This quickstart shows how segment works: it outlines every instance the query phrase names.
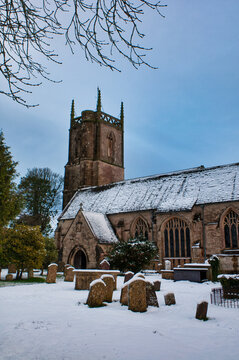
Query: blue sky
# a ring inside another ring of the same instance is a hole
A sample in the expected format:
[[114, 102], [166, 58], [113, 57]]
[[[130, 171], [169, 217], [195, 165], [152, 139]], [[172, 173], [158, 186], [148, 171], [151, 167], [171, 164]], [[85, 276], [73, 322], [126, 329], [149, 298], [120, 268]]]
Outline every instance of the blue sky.
[[163, 9], [164, 18], [148, 12], [142, 28], [146, 35], [144, 44], [154, 49], [148, 54], [148, 61], [159, 68], [155, 71], [145, 67], [137, 70], [120, 58], [118, 64], [121, 69], [121, 73], [111, 71], [86, 61], [80, 49], [75, 51], [74, 56], [59, 40], [56, 45], [62, 65], [47, 64], [53, 78], [64, 80], [59, 84], [53, 84], [45, 81], [42, 86], [34, 89], [34, 93], [29, 96], [29, 102], [40, 102], [39, 108], [27, 109], [13, 102], [4, 96], [0, 96], [0, 104], [2, 112], [0, 124], [15, 160], [19, 162], [18, 171], [22, 177], [28, 168], [39, 167], [48, 167], [54, 171], [63, 175], [68, 153], [68, 132], [71, 101], [75, 99], [77, 116], [85, 109], [96, 109], [97, 87], [101, 88], [103, 111], [116, 116], [120, 114], [120, 102], [124, 101], [125, 113], [125, 177], [129, 178], [156, 174], [203, 165], [207, 166], [239, 162], [239, 148], [238, 144], [239, 130], [239, 33], [238, 22], [239, 0], [164, 0], [168, 7]]

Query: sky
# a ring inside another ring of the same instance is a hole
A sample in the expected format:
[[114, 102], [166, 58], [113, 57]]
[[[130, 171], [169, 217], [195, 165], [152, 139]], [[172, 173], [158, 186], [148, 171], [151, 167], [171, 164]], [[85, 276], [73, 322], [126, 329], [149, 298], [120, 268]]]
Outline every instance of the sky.
[[239, 134], [239, 33], [238, 22], [239, 0], [166, 0], [161, 2], [168, 5], [162, 11], [164, 18], [148, 11], [141, 29], [146, 34], [143, 44], [154, 49], [147, 55], [147, 60], [159, 69], [155, 70], [145, 67], [135, 70], [130, 64], [119, 58], [118, 62], [121, 72], [112, 71], [86, 61], [82, 50], [76, 49], [74, 56], [62, 41], [56, 41], [56, 47], [63, 65], [47, 64], [52, 78], [63, 82], [57, 84], [45, 81], [28, 98], [31, 103], [40, 103], [39, 107], [28, 109], [1, 95], [0, 99], [1, 115], [0, 126], [4, 133], [6, 142], [10, 147], [14, 160], [20, 162], [17, 169], [20, 176], [25, 176], [27, 169], [47, 167], [64, 176], [64, 168], [68, 158], [68, 142], [71, 101], [75, 99], [75, 110], [78, 117], [84, 109], [96, 109], [97, 87], [101, 88], [103, 111], [117, 117], [120, 113], [120, 102], [124, 101], [125, 117], [125, 179], [169, 172], [203, 165], [207, 167], [238, 162], [239, 158], [238, 138]]

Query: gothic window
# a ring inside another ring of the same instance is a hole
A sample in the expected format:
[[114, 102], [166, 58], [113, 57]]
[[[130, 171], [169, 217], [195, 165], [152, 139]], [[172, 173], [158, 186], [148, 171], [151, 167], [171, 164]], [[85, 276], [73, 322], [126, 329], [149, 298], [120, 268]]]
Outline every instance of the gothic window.
[[232, 209], [227, 215], [224, 220], [224, 227], [225, 247], [228, 248], [238, 248], [239, 240], [238, 242], [239, 224], [239, 217]]
[[107, 142], [108, 140], [107, 147], [107, 155], [110, 161], [113, 161], [114, 160], [114, 156], [115, 150], [114, 152], [115, 145], [115, 141], [114, 134], [111, 132], [110, 132], [107, 137]]
[[178, 218], [174, 218], [169, 220], [166, 224], [164, 231], [164, 249], [165, 257], [191, 257], [191, 250], [190, 231], [189, 227], [185, 221]]
[[148, 228], [146, 222], [141, 218], [140, 218], [136, 221], [135, 225], [134, 234], [135, 238], [140, 237], [144, 237], [142, 238], [148, 239]]

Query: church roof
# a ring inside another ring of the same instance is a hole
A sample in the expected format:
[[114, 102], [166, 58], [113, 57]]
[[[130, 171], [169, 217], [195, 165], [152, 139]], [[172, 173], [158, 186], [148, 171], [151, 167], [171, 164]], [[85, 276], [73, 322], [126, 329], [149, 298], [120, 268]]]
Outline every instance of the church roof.
[[79, 190], [74, 196], [64, 210], [59, 219], [71, 219], [75, 217], [82, 203], [83, 210], [109, 214], [138, 211], [150, 209], [155, 209], [160, 212], [164, 212], [189, 210], [195, 205], [233, 201], [239, 201], [239, 163], [207, 168], [202, 166], [197, 168], [142, 178], [128, 180], [97, 187], [90, 187]]
[[82, 211], [82, 213], [88, 224], [92, 232], [101, 243], [111, 243], [118, 242], [118, 240], [114, 232], [106, 215], [105, 215], [101, 213], [93, 212]]

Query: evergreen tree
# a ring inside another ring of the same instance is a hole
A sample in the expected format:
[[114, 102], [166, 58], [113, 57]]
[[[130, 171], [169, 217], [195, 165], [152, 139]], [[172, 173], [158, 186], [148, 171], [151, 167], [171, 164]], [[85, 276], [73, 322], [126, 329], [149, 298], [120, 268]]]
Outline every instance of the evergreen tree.
[[23, 212], [17, 222], [32, 226], [40, 226], [42, 233], [47, 235], [51, 230], [50, 222], [52, 217], [56, 215], [61, 206], [61, 196], [63, 185], [63, 179], [60, 175], [53, 172], [48, 168], [33, 168], [27, 172], [26, 176], [21, 179], [19, 187], [24, 198], [25, 204], [24, 214]]
[[22, 205], [21, 198], [17, 190], [16, 183], [15, 185], [14, 180], [17, 175], [16, 170], [17, 162], [14, 162], [8, 146], [5, 143], [4, 135], [2, 131], [0, 131], [0, 227], [6, 226], [12, 220], [19, 214]]
[[134, 238], [136, 239], [131, 239], [126, 242], [123, 241], [115, 244], [108, 255], [109, 261], [112, 267], [120, 270], [121, 271], [130, 271], [137, 272], [139, 271], [149, 264], [152, 259], [157, 255], [158, 251], [157, 247], [151, 242], [145, 239], [141, 238]]
[[13, 228], [6, 229], [5, 235], [3, 241], [3, 248], [4, 258], [9, 263], [15, 264], [17, 268], [17, 279], [21, 279], [23, 271], [35, 268], [41, 268], [44, 259], [45, 253], [45, 243], [44, 238], [40, 231], [40, 227], [33, 227], [22, 225], [17, 225]]

